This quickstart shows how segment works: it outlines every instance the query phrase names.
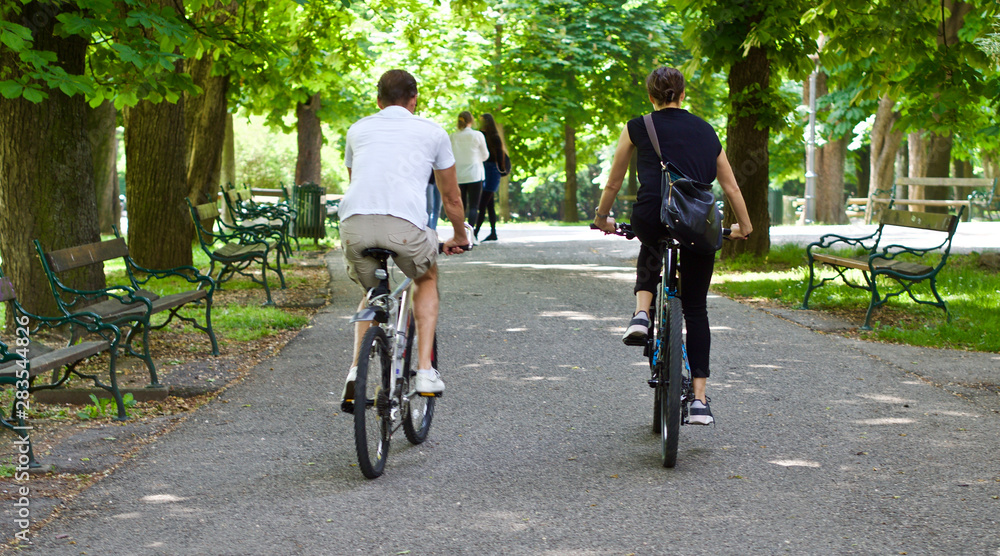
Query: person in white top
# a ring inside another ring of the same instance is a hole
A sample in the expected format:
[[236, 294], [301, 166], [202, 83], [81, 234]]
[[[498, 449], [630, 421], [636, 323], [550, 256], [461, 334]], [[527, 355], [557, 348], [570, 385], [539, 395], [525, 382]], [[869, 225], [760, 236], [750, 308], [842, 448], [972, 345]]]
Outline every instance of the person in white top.
[[457, 177], [464, 207], [469, 224], [473, 226], [477, 223], [479, 202], [482, 193], [485, 176], [483, 162], [489, 157], [489, 153], [485, 138], [482, 132], [476, 130], [472, 128], [473, 118], [469, 111], [462, 111], [458, 117], [458, 131], [452, 133], [450, 139], [455, 158]]
[[[345, 154], [350, 184], [339, 207], [341, 239], [349, 277], [367, 290], [377, 285], [374, 275], [378, 263], [361, 253], [372, 246], [395, 251], [394, 263], [403, 273], [414, 280], [413, 308], [418, 332], [418, 366], [416, 388], [421, 393], [443, 393], [444, 385], [437, 370], [432, 367], [432, 354], [439, 304], [436, 261], [438, 242], [436, 231], [428, 225], [426, 190], [432, 171], [443, 200], [443, 208], [454, 228], [454, 235], [444, 243], [443, 252], [448, 255], [462, 253], [469, 244], [463, 219], [464, 212], [457, 181], [455, 161], [447, 133], [440, 125], [414, 114], [417, 101], [417, 85], [412, 75], [402, 70], [391, 70], [380, 76], [377, 103], [380, 111], [353, 124], [347, 132]], [[371, 322], [357, 322], [353, 361], [345, 386], [342, 407], [345, 412], [353, 412], [354, 383], [360, 343]], [[367, 300], [362, 296], [361, 309]]]

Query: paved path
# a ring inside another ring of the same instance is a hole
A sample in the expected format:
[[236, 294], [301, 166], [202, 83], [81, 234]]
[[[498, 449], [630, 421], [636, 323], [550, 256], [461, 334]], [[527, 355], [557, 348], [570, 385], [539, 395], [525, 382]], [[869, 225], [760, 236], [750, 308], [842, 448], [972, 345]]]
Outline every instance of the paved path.
[[638, 245], [616, 238], [505, 230], [500, 241], [443, 261], [442, 314], [439, 330], [446, 390], [427, 444], [412, 448], [401, 434], [393, 445], [384, 477], [365, 481], [355, 465], [351, 417], [337, 412], [337, 398], [350, 357], [351, 333], [347, 320], [359, 292], [347, 282], [336, 252], [331, 255], [335, 302], [277, 356], [73, 501], [62, 515], [36, 533], [31, 551], [40, 554], [550, 554], [554, 555], [699, 554], [1000, 554], [999, 397], [973, 384], [996, 379], [1000, 356], [868, 344], [817, 332], [717, 296], [709, 299], [714, 336], [712, 398], [718, 427], [684, 427], [677, 469], [659, 467], [658, 438], [650, 433], [652, 399], [641, 354], [618, 341], [632, 300], [630, 264]]

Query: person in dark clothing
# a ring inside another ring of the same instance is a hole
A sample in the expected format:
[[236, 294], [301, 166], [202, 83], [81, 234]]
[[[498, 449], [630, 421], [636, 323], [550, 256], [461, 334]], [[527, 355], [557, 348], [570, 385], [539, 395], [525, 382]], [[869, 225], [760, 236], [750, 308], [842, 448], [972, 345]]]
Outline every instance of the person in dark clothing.
[[[642, 118], [638, 117], [629, 121], [623, 130], [616, 148], [609, 177], [596, 212], [594, 224], [604, 231], [613, 231], [615, 223], [610, 212], [627, 170], [633, 151], [637, 150], [637, 172], [640, 185], [631, 218], [633, 230], [641, 241], [635, 286], [636, 308], [623, 340], [628, 345], [645, 345], [649, 324], [648, 311], [659, 283], [662, 264], [660, 241], [668, 235], [668, 229], [660, 222], [661, 194], [661, 165]], [[648, 97], [654, 108], [652, 117], [664, 162], [672, 163], [689, 178], [706, 184], [718, 180], [737, 218], [737, 223], [733, 225], [731, 239], [746, 238], [753, 229], [745, 203], [721, 142], [711, 125], [680, 107], [685, 97], [683, 76], [676, 68], [660, 67], [653, 71], [646, 80]], [[679, 253], [684, 287], [680, 294], [687, 333], [686, 344], [696, 401], [691, 404], [690, 423], [710, 425], [714, 421], [705, 392], [710, 371], [709, 360], [711, 339], [707, 311], [707, 295], [714, 268], [715, 254], [699, 254], [682, 246]]]
[[[485, 135], [489, 156], [483, 163], [485, 171], [485, 180], [479, 206], [478, 217], [474, 230], [476, 238], [485, 220], [487, 210], [489, 215], [490, 234], [481, 241], [494, 241], [498, 239], [496, 232], [496, 221], [495, 198], [498, 191], [501, 178], [501, 171], [500, 166], [505, 163], [507, 148], [501, 132], [491, 114], [486, 113], [481, 116], [480, 131]], [[504, 168], [508, 173], [510, 168]]]

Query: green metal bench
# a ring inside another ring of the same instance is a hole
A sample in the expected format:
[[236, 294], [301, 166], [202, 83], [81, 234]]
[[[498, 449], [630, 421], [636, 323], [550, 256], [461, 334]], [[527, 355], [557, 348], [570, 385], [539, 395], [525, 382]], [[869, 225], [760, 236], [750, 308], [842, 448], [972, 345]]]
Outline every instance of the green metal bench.
[[287, 262], [292, 253], [291, 240], [295, 240], [298, 248], [298, 240], [294, 233], [294, 227], [297, 216], [295, 211], [282, 204], [269, 205], [256, 203], [251, 188], [230, 188], [223, 189], [222, 196], [227, 210], [232, 217], [232, 225], [222, 221], [221, 226], [238, 231], [248, 228], [258, 234], [267, 236], [271, 240], [277, 243], [281, 253]]
[[[6, 302], [13, 315], [15, 330], [10, 344], [0, 341], [0, 384], [13, 386], [16, 392], [8, 416], [0, 410], [0, 425], [15, 432], [20, 438], [19, 451], [25, 458], [15, 457], [15, 463], [21, 467], [36, 468], [41, 467], [35, 458], [25, 419], [29, 403], [29, 394], [35, 391], [60, 387], [73, 375], [93, 381], [96, 386], [109, 392], [116, 403], [118, 411], [117, 420], [127, 419], [124, 402], [117, 383], [116, 357], [122, 334], [117, 327], [103, 322], [95, 313], [77, 313], [56, 317], [46, 317], [29, 313], [18, 303], [13, 282], [0, 271], [0, 302]], [[42, 329], [57, 329], [68, 325], [82, 327], [102, 339], [54, 348], [37, 340]], [[109, 383], [105, 383], [97, 376], [81, 372], [77, 367], [81, 362], [106, 351], [110, 352]], [[51, 383], [35, 384], [36, 377], [50, 371], [52, 372]]]
[[[883, 211], [879, 226], [872, 235], [860, 237], [851, 237], [827, 234], [807, 246], [806, 252], [809, 265], [809, 282], [802, 306], [807, 309], [812, 292], [827, 282], [841, 277], [848, 286], [871, 292], [870, 301], [862, 329], [869, 330], [873, 311], [891, 298], [905, 293], [917, 303], [931, 305], [943, 309], [950, 322], [950, 314], [946, 304], [936, 289], [936, 277], [947, 261], [955, 232], [965, 208], [961, 207], [956, 215], [906, 211], [893, 209], [890, 202], [889, 208]], [[891, 243], [892, 238], [883, 236], [886, 226], [920, 229], [940, 233], [941, 243], [928, 247], [909, 247]], [[848, 257], [816, 251], [842, 245], [860, 247], [868, 252], [864, 257]], [[922, 257], [930, 253], [940, 253], [940, 260], [934, 264], [906, 261], [897, 257], [906, 254]], [[918, 299], [912, 290], [913, 286], [924, 281], [928, 282], [935, 301]], [[885, 294], [885, 288], [881, 292], [877, 281], [881, 277], [890, 278], [901, 288]], [[828, 266], [836, 272], [834, 277], [818, 278], [816, 270], [817, 263]], [[865, 284], [851, 280], [846, 273], [851, 270], [860, 270]]]
[[[216, 285], [210, 277], [199, 273], [194, 266], [184, 266], [171, 269], [150, 269], [140, 266], [131, 259], [126, 243], [115, 227], [115, 239], [48, 252], [44, 251], [39, 241], [33, 241], [59, 308], [65, 316], [82, 311], [98, 315], [103, 322], [128, 329], [124, 344], [129, 353], [142, 359], [149, 370], [152, 388], [160, 385], [155, 367], [149, 352], [149, 331], [164, 328], [175, 318], [188, 323], [207, 334], [211, 342], [212, 354], [218, 356], [218, 344], [211, 322], [212, 298]], [[59, 275], [89, 265], [99, 265], [120, 258], [125, 266], [127, 279], [122, 284], [116, 284], [97, 290], [80, 290], [66, 285]], [[149, 289], [155, 279], [164, 279], [169, 277], [179, 277], [194, 285], [194, 289], [162, 296]], [[182, 315], [179, 310], [190, 304], [202, 304], [205, 310], [204, 325], [194, 318]], [[164, 322], [155, 325], [151, 324], [151, 317], [164, 312], [169, 313]], [[73, 330], [73, 343], [87, 331], [78, 327]], [[141, 351], [137, 351], [133, 344], [137, 334], [141, 334]]]
[[982, 215], [986, 217], [991, 221], [994, 219], [994, 215], [1000, 214], [1000, 179], [994, 178], [992, 181], [992, 187], [982, 190], [976, 190], [971, 193], [968, 198], [970, 205], [970, 209], [979, 209]]
[[[218, 207], [214, 202], [195, 206], [188, 199], [188, 204], [200, 246], [210, 260], [209, 277], [214, 273], [216, 264], [221, 265], [214, 281], [219, 287], [239, 273], [264, 286], [266, 297], [265, 305], [274, 305], [267, 279], [267, 270], [270, 269], [278, 275], [282, 289], [286, 287], [280, 263], [280, 248], [277, 241], [268, 241], [268, 236], [259, 234], [250, 229], [236, 228], [222, 228], [221, 222], [216, 232], [215, 221], [221, 221]], [[260, 279], [246, 269], [260, 264], [261, 275]], [[273, 256], [273, 266], [270, 260]]]

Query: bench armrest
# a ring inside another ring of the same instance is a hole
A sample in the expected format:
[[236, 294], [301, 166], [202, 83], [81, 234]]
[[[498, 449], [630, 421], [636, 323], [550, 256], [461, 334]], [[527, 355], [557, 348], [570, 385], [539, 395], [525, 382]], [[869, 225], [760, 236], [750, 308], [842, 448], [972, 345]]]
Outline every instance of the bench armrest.
[[214, 291], [216, 287], [216, 281], [212, 278], [201, 273], [196, 267], [184, 265], [169, 269], [150, 269], [140, 266], [129, 257], [126, 260], [131, 269], [145, 274], [145, 278], [134, 278], [135, 282], [140, 285], [144, 285], [148, 283], [153, 279], [163, 279], [174, 276], [182, 277], [189, 283], [203, 285], [207, 288], [209, 292]]

